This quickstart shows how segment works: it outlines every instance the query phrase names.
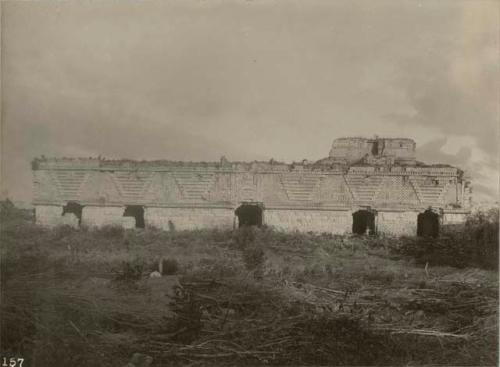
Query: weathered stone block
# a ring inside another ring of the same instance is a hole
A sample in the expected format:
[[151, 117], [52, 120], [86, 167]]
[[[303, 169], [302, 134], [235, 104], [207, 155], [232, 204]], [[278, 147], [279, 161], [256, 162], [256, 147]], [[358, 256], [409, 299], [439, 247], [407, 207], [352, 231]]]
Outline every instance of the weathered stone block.
[[265, 224], [269, 225], [281, 230], [292, 231], [296, 230], [305, 232], [309, 231], [316, 232], [325, 232], [342, 234], [343, 233], [350, 232], [351, 228], [350, 219], [350, 213], [347, 211], [329, 211], [307, 210], [270, 209], [265, 211]]
[[212, 228], [225, 228], [229, 229], [233, 228], [234, 215], [234, 210], [231, 209], [219, 208], [145, 208], [145, 218], [146, 226], [150, 226], [168, 230], [174, 228], [178, 230]]
[[398, 236], [407, 235], [409, 236], [416, 235], [417, 229], [417, 220], [418, 212], [414, 211], [396, 212], [382, 211], [377, 213], [376, 222], [377, 232], [387, 234]]
[[82, 211], [82, 225], [93, 227], [99, 227], [107, 225], [111, 225], [122, 226], [124, 218], [123, 216], [124, 212], [124, 207], [115, 207], [85, 206]]
[[442, 224], [444, 225], [457, 224], [461, 224], [465, 222], [466, 220], [467, 215], [463, 213], [444, 213], [442, 217]]
[[125, 229], [132, 229], [136, 227], [136, 219], [133, 217], [122, 217], [121, 224]]
[[43, 226], [47, 226], [51, 227], [63, 224], [62, 215], [63, 209], [61, 206], [49, 205], [36, 205], [35, 208], [36, 223]]
[[79, 226], [79, 220], [77, 216], [73, 213], [66, 213], [62, 216], [61, 217], [61, 224], [64, 225], [68, 225], [74, 228], [78, 228]]

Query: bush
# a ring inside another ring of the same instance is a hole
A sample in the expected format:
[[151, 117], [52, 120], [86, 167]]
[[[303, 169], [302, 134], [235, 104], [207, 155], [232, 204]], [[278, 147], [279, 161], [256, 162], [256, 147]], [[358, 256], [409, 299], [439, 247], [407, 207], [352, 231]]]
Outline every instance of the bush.
[[498, 207], [487, 211], [478, 211], [467, 218], [465, 225], [465, 236], [467, 240], [474, 249], [473, 253], [476, 265], [486, 268], [498, 269], [499, 243], [499, 212]]
[[395, 344], [388, 335], [376, 334], [370, 330], [358, 319], [348, 316], [341, 315], [334, 317], [323, 317], [310, 319], [297, 327], [297, 339], [304, 338], [308, 343], [299, 344], [291, 351], [290, 360], [299, 360], [309, 365], [363, 366], [376, 365], [401, 364], [396, 362], [402, 355], [402, 349]]
[[66, 225], [59, 225], [51, 230], [55, 240], [59, 240], [72, 234], [77, 230], [69, 225], [65, 224]]
[[201, 304], [188, 295], [182, 296], [178, 296], [171, 302], [170, 307], [176, 316], [172, 329], [177, 331], [172, 337], [172, 341], [179, 343], [189, 344], [196, 340], [199, 336], [203, 328]]
[[167, 259], [162, 259], [162, 275], [173, 275], [177, 273], [179, 267], [178, 263], [176, 259], [169, 258]]
[[376, 270], [369, 273], [363, 275], [363, 280], [371, 282], [380, 283], [385, 285], [389, 285], [393, 282], [395, 277], [394, 273], [386, 271]]
[[243, 249], [243, 259], [245, 266], [247, 270], [251, 271], [263, 266], [265, 261], [265, 253], [262, 245], [256, 243], [252, 243]]
[[101, 236], [105, 238], [111, 239], [118, 238], [120, 239], [124, 237], [124, 235], [125, 231], [123, 227], [116, 225], [106, 225], [99, 228], [95, 231], [96, 235]]
[[112, 270], [114, 274], [113, 280], [121, 282], [134, 282], [140, 280], [142, 276], [145, 267], [143, 261], [136, 260], [131, 262], [127, 261], [122, 262], [120, 266]]
[[238, 249], [244, 249], [248, 244], [253, 243], [256, 237], [255, 228], [254, 228], [250, 226], [243, 226], [238, 229], [233, 235], [233, 239]]
[[469, 216], [464, 225], [454, 231], [442, 235], [438, 238], [423, 237], [411, 238], [401, 238], [401, 246], [395, 250], [396, 252], [414, 257], [419, 264], [442, 265], [452, 266], [460, 268], [469, 267], [478, 267], [488, 269], [498, 269], [498, 232], [499, 228], [498, 209], [494, 209], [486, 212], [479, 211]]

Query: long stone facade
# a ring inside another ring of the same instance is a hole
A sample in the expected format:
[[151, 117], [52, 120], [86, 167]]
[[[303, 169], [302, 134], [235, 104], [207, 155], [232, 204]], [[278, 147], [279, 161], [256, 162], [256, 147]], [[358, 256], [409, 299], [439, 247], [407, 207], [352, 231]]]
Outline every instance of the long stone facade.
[[470, 208], [470, 182], [464, 179], [461, 169], [445, 165], [430, 165], [415, 161], [415, 143], [409, 139], [383, 139], [343, 138], [334, 141], [329, 157], [313, 163], [306, 162], [287, 164], [273, 161], [265, 162], [230, 162], [224, 158], [217, 162], [138, 161], [94, 159], [34, 159], [33, 164], [36, 222], [42, 225], [51, 226], [63, 224], [97, 227], [107, 225], [119, 225], [127, 228], [142, 227], [157, 227], [165, 230], [207, 228], [234, 228], [244, 224], [266, 225], [289, 231], [305, 231], [339, 233], [382, 233], [394, 235], [414, 235], [420, 232], [433, 232], [434, 226], [463, 221]]

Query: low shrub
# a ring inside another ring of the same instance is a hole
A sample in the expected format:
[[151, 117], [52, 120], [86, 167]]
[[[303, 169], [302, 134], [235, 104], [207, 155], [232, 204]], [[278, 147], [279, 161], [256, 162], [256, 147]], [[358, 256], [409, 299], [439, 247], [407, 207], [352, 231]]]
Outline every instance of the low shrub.
[[468, 241], [473, 249], [474, 262], [481, 267], [493, 269], [498, 269], [499, 247], [499, 208], [495, 208], [487, 211], [477, 211], [468, 217], [465, 224], [465, 236], [464, 240]]
[[395, 277], [394, 273], [386, 271], [380, 270], [376, 270], [371, 272], [370, 272], [363, 275], [363, 280], [370, 282], [381, 283], [379, 284], [389, 285], [394, 281]]
[[498, 244], [499, 239], [498, 234], [499, 228], [498, 209], [494, 209], [486, 212], [479, 211], [469, 216], [464, 225], [454, 231], [449, 231], [437, 238], [427, 237], [407, 237], [401, 238], [399, 247], [393, 247], [393, 251], [414, 257], [417, 263], [422, 264], [451, 266], [460, 268], [469, 267], [478, 267], [488, 269], [498, 269]]
[[434, 266], [452, 266], [457, 268], [476, 267], [487, 269], [498, 269], [498, 243], [478, 241], [473, 240], [474, 232], [470, 233], [460, 233], [450, 234], [436, 238], [427, 237], [425, 238], [404, 238], [400, 247], [393, 250], [401, 254], [411, 256], [415, 258], [417, 264], [428, 264]]
[[265, 261], [265, 254], [262, 244], [252, 243], [243, 249], [243, 261], [247, 270], [251, 271], [263, 265]]
[[236, 247], [240, 249], [244, 249], [248, 244], [253, 243], [256, 237], [256, 230], [258, 230], [253, 227], [249, 226], [244, 226], [239, 228], [234, 232], [233, 236], [233, 240], [236, 245]]
[[185, 295], [176, 297], [170, 304], [171, 309], [175, 313], [175, 317], [172, 329], [177, 331], [173, 335], [171, 340], [178, 343], [190, 344], [198, 338], [203, 328], [201, 304], [187, 294]]
[[100, 227], [95, 230], [95, 235], [110, 239], [120, 239], [124, 237], [125, 230], [123, 227], [116, 225], [107, 225]]
[[68, 236], [76, 232], [76, 229], [67, 224], [65, 225], [60, 225], [52, 229], [51, 233], [56, 241], [57, 240], [58, 240]]
[[312, 365], [359, 366], [397, 364], [402, 359], [403, 351], [386, 335], [377, 334], [368, 329], [359, 319], [342, 315], [335, 317], [323, 317], [310, 319], [297, 327], [297, 340], [307, 340], [307, 343], [297, 343], [296, 348], [291, 349], [288, 360], [299, 360], [305, 364]]
[[137, 260], [132, 261], [124, 261], [117, 267], [112, 269], [113, 275], [114, 273], [113, 280], [119, 282], [126, 282], [124, 283], [134, 282], [140, 280], [144, 271], [145, 265], [143, 261]]
[[177, 273], [179, 269], [179, 265], [176, 259], [170, 258], [166, 258], [168, 259], [162, 259], [162, 275], [173, 275]]

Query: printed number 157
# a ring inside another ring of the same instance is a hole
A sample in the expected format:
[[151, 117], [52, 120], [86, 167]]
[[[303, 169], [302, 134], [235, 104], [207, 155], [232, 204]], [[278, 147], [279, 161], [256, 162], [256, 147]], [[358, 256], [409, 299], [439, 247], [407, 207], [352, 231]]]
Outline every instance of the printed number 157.
[[13, 357], [9, 358], [9, 362], [7, 365], [7, 358], [3, 356], [2, 361], [3, 362], [1, 366], [4, 367], [21, 367], [23, 366], [24, 358], [15, 358]]

